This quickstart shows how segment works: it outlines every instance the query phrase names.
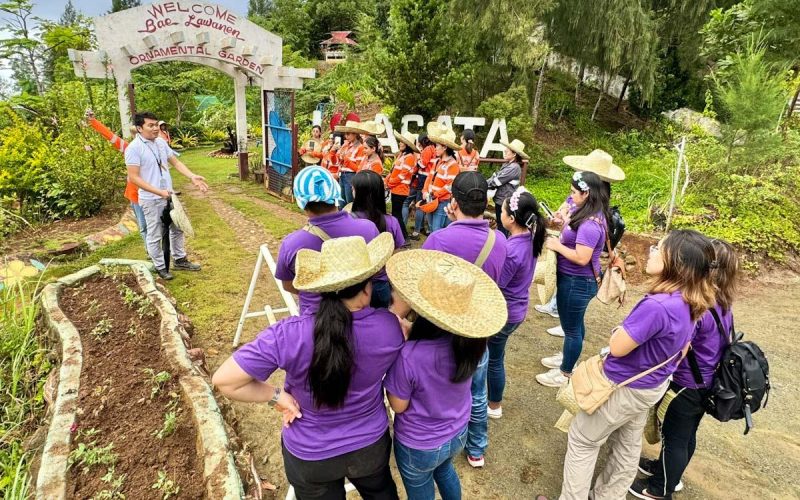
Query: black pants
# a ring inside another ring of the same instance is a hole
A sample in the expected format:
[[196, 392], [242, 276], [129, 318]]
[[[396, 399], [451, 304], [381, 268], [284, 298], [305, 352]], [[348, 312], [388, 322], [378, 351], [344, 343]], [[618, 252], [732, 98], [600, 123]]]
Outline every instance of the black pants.
[[503, 201], [499, 202], [495, 201], [496, 217], [497, 229], [507, 237], [509, 236], [508, 231], [503, 226], [501, 217]]
[[662, 427], [662, 445], [660, 454], [654, 468], [654, 475], [649, 479], [647, 491], [653, 495], [662, 496], [672, 495], [694, 453], [696, 444], [696, 435], [699, 424], [705, 412], [701, 404], [706, 390], [683, 388], [674, 382], [670, 384], [670, 389], [676, 392], [681, 391], [679, 395], [672, 400], [665, 415]]
[[391, 195], [392, 216], [394, 216], [399, 222], [404, 239], [407, 240], [408, 238], [407, 230], [405, 222], [403, 218], [403, 206], [407, 196], [397, 195], [393, 193]]
[[310, 499], [341, 500], [345, 499], [344, 481], [345, 477], [354, 485], [364, 500], [398, 500], [397, 489], [389, 470], [389, 458], [391, 450], [391, 439], [388, 429], [386, 433], [375, 443], [364, 448], [332, 458], [316, 461], [303, 460], [294, 456], [282, 445], [284, 466], [288, 481], [294, 487], [296, 498], [300, 500]]

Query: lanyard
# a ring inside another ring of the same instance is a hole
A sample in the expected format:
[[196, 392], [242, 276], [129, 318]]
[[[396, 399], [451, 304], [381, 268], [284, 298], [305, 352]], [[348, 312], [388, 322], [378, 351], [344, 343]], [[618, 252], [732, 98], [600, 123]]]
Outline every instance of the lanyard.
[[160, 176], [164, 177], [161, 171], [164, 167], [163, 168], [162, 162], [160, 156], [156, 154], [144, 139], [140, 135], [138, 136], [141, 141], [154, 157], [159, 167], [158, 171], [159, 171]]

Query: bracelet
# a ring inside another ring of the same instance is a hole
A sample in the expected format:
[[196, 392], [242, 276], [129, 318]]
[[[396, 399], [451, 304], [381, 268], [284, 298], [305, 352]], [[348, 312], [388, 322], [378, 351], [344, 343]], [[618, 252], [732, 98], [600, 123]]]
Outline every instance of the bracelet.
[[283, 390], [279, 387], [275, 387], [273, 396], [268, 402], [268, 406], [272, 407], [276, 406], [277, 402], [282, 391]]

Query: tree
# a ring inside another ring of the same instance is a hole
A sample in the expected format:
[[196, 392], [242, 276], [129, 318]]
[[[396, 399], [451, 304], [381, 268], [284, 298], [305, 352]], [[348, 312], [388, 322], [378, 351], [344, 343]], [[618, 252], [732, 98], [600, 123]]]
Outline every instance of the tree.
[[305, 0], [275, 0], [268, 16], [264, 17], [257, 15], [250, 18], [251, 21], [282, 37], [284, 44], [288, 44], [295, 50], [300, 50], [304, 55], [308, 55], [308, 51], [312, 22], [305, 9]]
[[248, 10], [247, 14], [248, 18], [256, 16], [257, 17], [267, 17], [270, 13], [273, 8], [273, 2], [270, 0], [249, 0]]
[[112, 5], [110, 13], [112, 13], [131, 8], [137, 7], [141, 5], [141, 0], [112, 0]]
[[[320, 56], [320, 48], [319, 43], [329, 37], [331, 31], [353, 31], [356, 27], [359, 15], [369, 16], [374, 23], [379, 26], [382, 22], [386, 24], [388, 11], [384, 10], [384, 17], [376, 16], [376, 6], [371, 0], [308, 0], [305, 5], [307, 14], [311, 21], [307, 50], [309, 55]], [[387, 9], [389, 5], [378, 5], [383, 8]]]
[[41, 32], [41, 40], [44, 45], [44, 51], [43, 77], [48, 86], [58, 81], [68, 81], [76, 78], [72, 65], [68, 58], [68, 49], [87, 50], [92, 49], [92, 30], [90, 20], [76, 11], [70, 0], [67, 4], [58, 22], [39, 20], [39, 28]]
[[40, 95], [45, 92], [40, 70], [42, 45], [40, 41], [34, 38], [30, 25], [33, 5], [30, 0], [11, 0], [0, 4], [0, 11], [10, 15], [7, 19], [3, 29], [11, 35], [8, 39], [0, 40], [0, 58], [11, 61], [18, 85], [23, 86], [25, 80], [32, 82], [36, 93]]
[[68, 1], [58, 23], [63, 26], [71, 26], [77, 24], [79, 18], [79, 14], [74, 7], [72, 0], [68, 0]]

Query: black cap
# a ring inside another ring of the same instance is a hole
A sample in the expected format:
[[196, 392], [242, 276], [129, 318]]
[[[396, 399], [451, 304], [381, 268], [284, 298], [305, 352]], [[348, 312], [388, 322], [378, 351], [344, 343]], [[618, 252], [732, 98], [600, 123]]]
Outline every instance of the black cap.
[[453, 181], [452, 188], [453, 196], [458, 200], [477, 202], [481, 201], [485, 202], [489, 199], [487, 195], [488, 185], [486, 180], [478, 171], [466, 171], [458, 174]]
[[471, 129], [465, 129], [462, 134], [463, 137], [465, 141], [470, 141], [470, 140], [474, 141], [475, 137], [475, 132]]

